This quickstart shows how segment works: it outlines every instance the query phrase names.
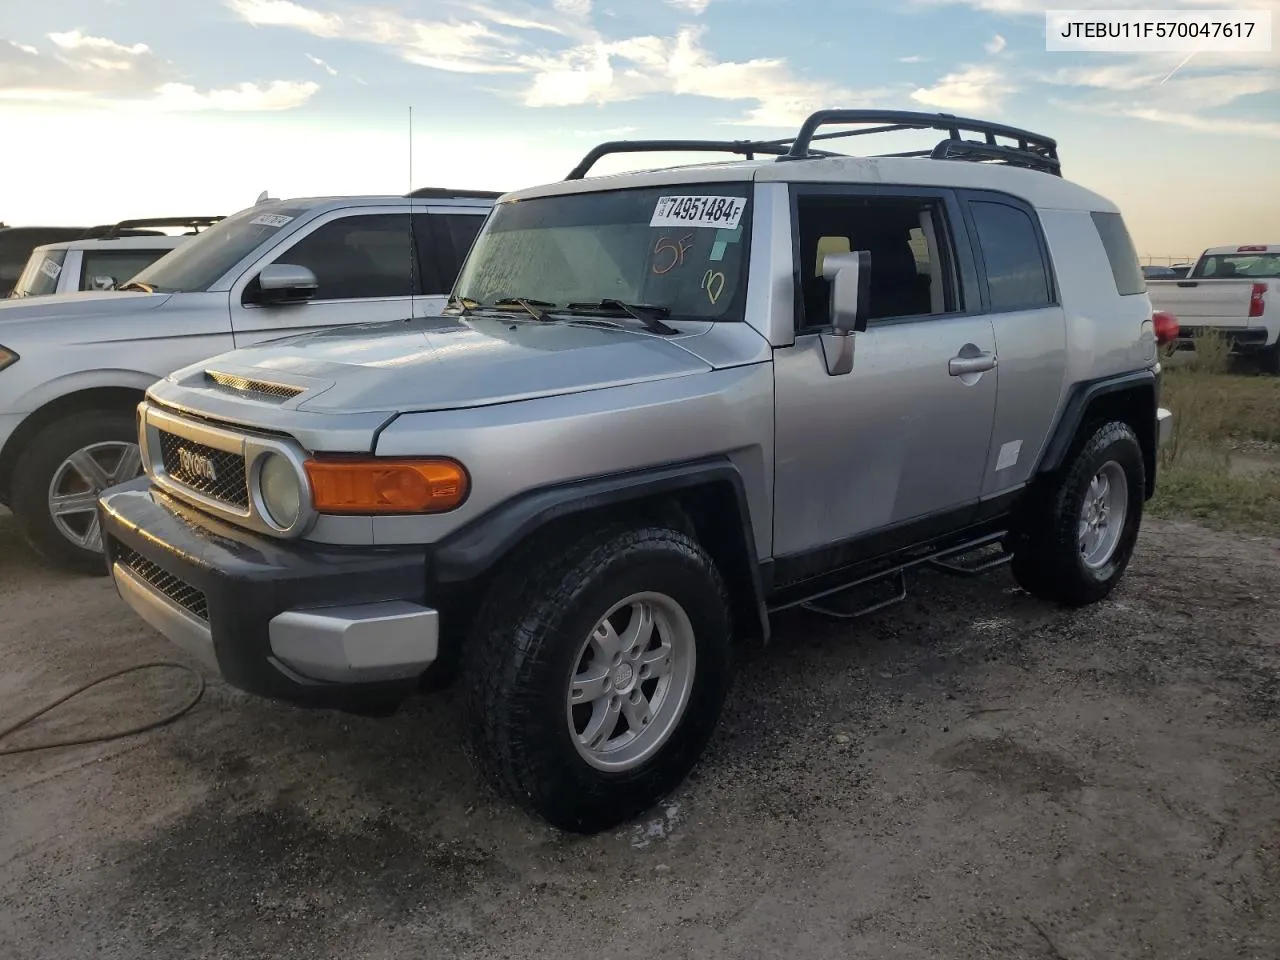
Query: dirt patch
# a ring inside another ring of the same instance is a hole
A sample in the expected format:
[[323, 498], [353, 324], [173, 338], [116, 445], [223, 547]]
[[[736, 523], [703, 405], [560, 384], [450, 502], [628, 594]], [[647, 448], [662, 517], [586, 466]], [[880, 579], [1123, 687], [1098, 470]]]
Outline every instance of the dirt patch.
[[[703, 765], [667, 802], [628, 827], [593, 839], [562, 836], [490, 797], [461, 755], [453, 694], [434, 696], [384, 720], [311, 712], [247, 698], [215, 682], [201, 705], [174, 726], [121, 742], [0, 759], [0, 955], [10, 960], [101, 958], [532, 958], [1022, 958], [1207, 960], [1280, 956], [1280, 540], [1216, 533], [1191, 524], [1149, 521], [1128, 579], [1111, 600], [1080, 612], [1044, 606], [1018, 591], [1003, 570], [974, 582], [921, 573], [906, 604], [852, 625], [799, 614], [778, 618], [775, 642], [743, 663], [723, 724]], [[108, 581], [53, 574], [29, 559], [6, 517], [0, 524], [0, 722], [106, 670], [176, 653], [121, 606]], [[131, 723], [182, 699], [185, 679], [157, 671], [68, 704], [35, 735]]]

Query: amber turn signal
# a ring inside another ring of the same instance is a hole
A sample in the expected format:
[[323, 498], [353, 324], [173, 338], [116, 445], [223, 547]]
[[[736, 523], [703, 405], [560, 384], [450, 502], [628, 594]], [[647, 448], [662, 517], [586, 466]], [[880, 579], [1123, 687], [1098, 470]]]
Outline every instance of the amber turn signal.
[[469, 490], [469, 479], [462, 465], [449, 459], [402, 459], [327, 457], [307, 460], [304, 465], [310, 483], [313, 505], [317, 512], [331, 514], [392, 514], [444, 512], [456, 508], [465, 500]]

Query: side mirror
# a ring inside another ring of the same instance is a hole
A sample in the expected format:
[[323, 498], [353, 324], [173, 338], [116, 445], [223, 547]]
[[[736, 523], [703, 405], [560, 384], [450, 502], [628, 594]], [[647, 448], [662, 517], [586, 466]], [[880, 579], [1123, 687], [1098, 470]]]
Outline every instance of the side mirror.
[[830, 318], [833, 330], [839, 333], [847, 334], [866, 331], [867, 322], [871, 260], [870, 251], [855, 251], [847, 254], [830, 254], [825, 257], [823, 265], [823, 276], [831, 284], [830, 307]]
[[95, 290], [111, 290], [116, 288], [116, 281], [114, 277], [103, 275], [92, 276], [90, 283], [90, 289]]
[[314, 273], [307, 267], [292, 264], [276, 263], [264, 267], [257, 277], [259, 291], [258, 302], [265, 304], [278, 304], [303, 302], [313, 298], [318, 289], [318, 281]]
[[845, 375], [851, 372], [854, 358], [855, 334], [866, 331], [869, 308], [869, 288], [871, 259], [869, 251], [855, 251], [850, 253], [828, 254], [823, 260], [823, 277], [830, 282], [830, 329], [822, 333], [822, 346], [828, 374], [832, 376]]

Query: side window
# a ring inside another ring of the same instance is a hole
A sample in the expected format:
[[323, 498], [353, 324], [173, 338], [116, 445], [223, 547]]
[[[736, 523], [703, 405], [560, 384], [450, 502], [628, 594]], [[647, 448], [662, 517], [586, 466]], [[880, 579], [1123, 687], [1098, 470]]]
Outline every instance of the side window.
[[870, 251], [869, 321], [911, 317], [925, 318], [958, 310], [958, 297], [950, 255], [949, 236], [942, 201], [924, 198], [906, 198], [802, 196], [797, 203], [797, 226], [801, 303], [797, 324], [800, 329], [821, 327], [829, 322], [830, 283], [821, 274], [826, 255], [862, 250]]
[[1051, 284], [1041, 251], [1038, 232], [1027, 213], [1013, 205], [992, 201], [970, 201], [969, 206], [977, 230], [979, 247], [985, 264], [992, 311], [1027, 310], [1052, 305]]
[[433, 230], [431, 234], [433, 241], [426, 255], [431, 259], [438, 277], [439, 289], [427, 292], [443, 293], [451, 290], [463, 263], [486, 217], [483, 213], [461, 214], [426, 214], [422, 216], [429, 220]]
[[79, 289], [84, 290], [90, 289], [95, 276], [110, 277], [118, 286], [126, 282], [169, 251], [165, 249], [107, 250], [98, 250], [86, 249], [82, 253]]
[[411, 265], [412, 249], [409, 214], [358, 214], [341, 217], [324, 224], [275, 258], [274, 262], [300, 265], [311, 269], [318, 281], [316, 301], [370, 298], [404, 297], [422, 293], [421, 279]]
[[1119, 213], [1107, 213], [1094, 211], [1091, 216], [1107, 255], [1117, 292], [1121, 296], [1137, 295], [1146, 292], [1145, 279], [1136, 250], [1122, 217]]

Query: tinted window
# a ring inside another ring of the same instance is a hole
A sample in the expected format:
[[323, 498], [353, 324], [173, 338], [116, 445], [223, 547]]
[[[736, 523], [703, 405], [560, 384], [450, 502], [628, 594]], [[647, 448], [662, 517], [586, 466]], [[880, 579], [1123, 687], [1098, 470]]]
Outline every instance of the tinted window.
[[1092, 218], [1108, 257], [1117, 293], [1123, 296], [1141, 294], [1146, 291], [1144, 276], [1135, 247], [1121, 215], [1116, 213], [1092, 212]]
[[319, 286], [314, 300], [403, 297], [422, 292], [418, 271], [411, 264], [410, 218], [407, 212], [403, 214], [372, 214], [344, 216], [326, 223], [274, 258], [273, 262], [305, 266], [315, 274]]
[[1051, 286], [1042, 256], [1038, 233], [1030, 217], [1022, 210], [1007, 204], [987, 201], [971, 201], [970, 206], [987, 275], [992, 310], [1034, 309], [1052, 304]]
[[1203, 258], [1199, 265], [1196, 275], [1208, 278], [1280, 278], [1280, 254], [1272, 253], [1258, 254], [1212, 255]]
[[868, 304], [868, 320], [938, 315], [956, 311], [958, 298], [947, 255], [950, 249], [946, 219], [939, 201], [922, 198], [848, 198], [823, 194], [802, 197], [798, 202], [797, 230], [800, 255], [802, 314], [797, 326], [810, 329], [830, 323], [830, 283], [823, 275], [823, 264], [827, 255], [861, 251], [869, 252], [871, 262]]
[[451, 287], [485, 219], [484, 214], [431, 214], [431, 218], [437, 229], [437, 236], [448, 241], [447, 248], [439, 251], [437, 257], [442, 276], [446, 281], [446, 286]]
[[79, 289], [90, 289], [94, 278], [99, 276], [110, 277], [118, 287], [170, 251], [167, 249], [135, 249], [131, 250], [83, 250]]

